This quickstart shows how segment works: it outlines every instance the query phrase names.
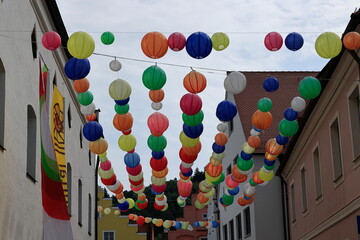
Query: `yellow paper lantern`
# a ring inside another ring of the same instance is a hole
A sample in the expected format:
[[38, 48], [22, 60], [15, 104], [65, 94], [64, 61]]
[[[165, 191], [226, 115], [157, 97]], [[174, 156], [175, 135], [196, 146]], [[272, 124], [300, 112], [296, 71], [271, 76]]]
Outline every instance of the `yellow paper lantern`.
[[252, 154], [255, 150], [255, 148], [253, 148], [247, 143], [249, 142], [245, 142], [242, 146], [242, 150], [247, 154]]
[[118, 144], [121, 150], [128, 152], [134, 149], [136, 145], [136, 139], [134, 135], [130, 134], [126, 135], [121, 135], [118, 141]]
[[198, 209], [202, 209], [206, 206], [201, 204], [200, 203], [200, 202], [196, 200], [195, 203], [195, 207]]
[[98, 172], [99, 176], [104, 179], [108, 179], [112, 177], [114, 173], [114, 172], [113, 168], [110, 168], [110, 169], [106, 171], [100, 168], [99, 167]]
[[217, 166], [221, 165], [222, 163], [222, 161], [221, 160], [217, 160], [212, 157], [210, 157], [210, 161], [209, 161], [212, 165]]
[[182, 143], [183, 146], [188, 147], [192, 147], [196, 145], [200, 140], [199, 136], [198, 138], [190, 138], [182, 131], [180, 134], [179, 138], [181, 143]]
[[210, 197], [214, 196], [215, 192], [215, 188], [211, 188], [211, 190], [209, 192], [205, 193], [202, 194], [207, 198], [212, 198]]
[[217, 153], [213, 152], [212, 154], [212, 158], [221, 162], [225, 155], [225, 153], [224, 152], [220, 153]]
[[327, 59], [336, 57], [341, 51], [342, 47], [342, 42], [340, 38], [337, 34], [330, 32], [325, 32], [318, 36], [316, 40], [315, 45], [315, 49], [319, 56]]
[[127, 99], [131, 95], [132, 89], [130, 85], [127, 81], [120, 79], [115, 79], [109, 86], [109, 95], [115, 100], [123, 100]]
[[165, 220], [163, 224], [163, 226], [165, 229], [169, 229], [172, 225], [171, 221], [167, 220]]
[[166, 177], [160, 178], [156, 178], [158, 177], [151, 176], [151, 180], [152, 184], [160, 186], [166, 183]]
[[132, 209], [135, 205], [135, 203], [133, 199], [131, 198], [127, 198], [126, 200], [129, 204], [129, 209]]
[[143, 177], [143, 172], [140, 172], [140, 174], [134, 176], [129, 174], [128, 176], [130, 180], [135, 181], [140, 181]]
[[221, 32], [217, 32], [212, 35], [211, 40], [213, 49], [215, 49], [217, 51], [221, 51], [227, 48], [228, 47], [230, 42], [229, 38], [225, 33]]
[[150, 223], [152, 220], [150, 217], [145, 217], [145, 223]]
[[67, 45], [68, 50], [70, 54], [74, 57], [79, 59], [83, 59], [87, 58], [93, 54], [95, 47], [95, 43], [93, 39], [88, 33], [84, 32], [76, 32], [72, 34], [68, 40]]
[[107, 141], [103, 138], [101, 138], [96, 141], [90, 142], [89, 144], [89, 148], [92, 153], [97, 154], [101, 154], [107, 151], [108, 145]]
[[221, 174], [218, 176], [214, 177], [210, 176], [206, 171], [205, 174], [205, 180], [209, 183], [215, 182], [219, 180], [221, 178]]
[[270, 181], [274, 176], [274, 172], [272, 170], [270, 171], [267, 170], [262, 167], [259, 171], [259, 178], [263, 181]]

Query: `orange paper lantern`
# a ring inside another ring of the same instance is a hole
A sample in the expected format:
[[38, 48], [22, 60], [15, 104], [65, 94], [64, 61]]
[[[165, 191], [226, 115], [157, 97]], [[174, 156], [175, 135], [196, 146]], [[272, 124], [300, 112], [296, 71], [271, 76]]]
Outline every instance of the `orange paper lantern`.
[[239, 183], [244, 182], [247, 180], [247, 175], [243, 174], [241, 174], [239, 169], [238, 169], [237, 165], [234, 165], [232, 169], [232, 173], [234, 180], [235, 181]]
[[204, 194], [200, 193], [199, 193], [197, 197], [198, 202], [201, 204], [207, 203], [209, 200], [209, 198], [205, 197]]
[[158, 32], [148, 32], [143, 38], [141, 42], [141, 47], [144, 54], [148, 57], [153, 59], [157, 59], [163, 57], [166, 53], [168, 49], [168, 45], [167, 38], [162, 34]]
[[152, 101], [156, 103], [160, 102], [164, 99], [164, 95], [165, 95], [163, 90], [161, 89], [157, 90], [153, 90], [149, 91], [149, 97]]
[[220, 132], [221, 133], [217, 133], [215, 137], [215, 143], [218, 145], [223, 146], [227, 143], [228, 139], [228, 138], [227, 134]]
[[276, 160], [277, 156], [278, 155], [271, 155], [270, 153], [266, 152], [265, 154], [265, 158], [270, 161], [272, 161]]
[[210, 163], [208, 163], [206, 167], [206, 172], [212, 177], [216, 177], [220, 175], [222, 171], [223, 170], [222, 165], [220, 165], [216, 166]]
[[168, 173], [168, 168], [163, 169], [165, 170], [160, 171], [156, 171], [152, 170], [152, 175], [157, 178], [161, 178], [165, 177]]
[[261, 142], [260, 138], [257, 136], [250, 136], [247, 141], [249, 146], [253, 148], [256, 148], [260, 146]]
[[346, 48], [350, 50], [355, 50], [359, 48], [360, 46], [360, 34], [358, 32], [352, 31], [354, 32], [349, 32], [345, 35], [343, 39], [343, 43], [345, 47]]
[[252, 179], [256, 184], [260, 184], [264, 182], [264, 181], [260, 179], [259, 174], [259, 173], [257, 170], [254, 174], [253, 172]]
[[199, 93], [203, 91], [206, 87], [206, 83], [207, 81], [204, 75], [194, 70], [192, 71], [186, 75], [183, 81], [183, 84], [186, 90], [191, 93]]
[[98, 139], [100, 140], [94, 141], [89, 143], [89, 148], [92, 153], [97, 154], [101, 154], [105, 152], [106, 152], [107, 148], [108, 148], [108, 144], [106, 140], [103, 138]]
[[267, 152], [272, 155], [279, 155], [283, 150], [283, 146], [278, 144], [279, 143], [277, 143], [275, 138], [271, 138], [273, 139], [269, 139], [266, 144], [265, 147], [266, 152]]
[[127, 112], [129, 113], [123, 114], [117, 114], [115, 115], [113, 120], [113, 124], [116, 129], [120, 131], [126, 131], [130, 129], [131, 129], [133, 122], [133, 118], [131, 114], [131, 113]]
[[87, 121], [92, 121], [96, 120], [96, 115], [97, 114], [93, 113], [89, 115], [87, 115], [85, 116]]
[[273, 119], [273, 118], [270, 112], [263, 112], [259, 110], [256, 110], [252, 116], [252, 124], [258, 129], [264, 130], [269, 128], [271, 126]]
[[90, 84], [87, 78], [81, 78], [83, 79], [74, 80], [73, 86], [75, 91], [78, 93], [83, 93], [87, 91], [88, 91]]
[[201, 150], [202, 146], [200, 140], [195, 146], [189, 147], [182, 146], [182, 150], [189, 156], [194, 156], [198, 154]]

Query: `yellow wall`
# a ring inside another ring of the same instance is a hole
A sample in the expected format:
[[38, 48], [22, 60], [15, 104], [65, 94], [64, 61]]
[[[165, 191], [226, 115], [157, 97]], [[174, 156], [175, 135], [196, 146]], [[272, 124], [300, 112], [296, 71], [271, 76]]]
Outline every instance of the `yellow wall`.
[[[129, 221], [127, 215], [121, 216], [114, 215], [114, 211], [119, 209], [117, 207], [111, 208], [112, 204], [111, 198], [103, 198], [104, 193], [102, 189], [99, 189], [98, 194], [98, 206], [102, 206], [104, 211], [105, 207], [106, 208], [110, 208], [112, 209], [111, 213], [107, 215], [102, 210], [101, 216], [98, 220], [98, 239], [103, 240], [103, 231], [115, 231], [115, 240], [146, 240], [146, 234], [142, 235], [137, 235], [138, 229], [137, 224], [128, 224]], [[139, 233], [142, 234], [144, 233]]]

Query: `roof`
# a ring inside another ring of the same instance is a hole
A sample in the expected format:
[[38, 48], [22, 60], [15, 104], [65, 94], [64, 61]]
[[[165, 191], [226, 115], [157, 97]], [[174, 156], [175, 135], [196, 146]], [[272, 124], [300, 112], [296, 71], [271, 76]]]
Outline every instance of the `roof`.
[[[280, 165], [275, 175], [280, 175], [286, 164], [303, 129], [304, 129], [305, 125], [316, 105], [320, 96], [326, 92], [326, 87], [328, 82], [335, 70], [342, 56], [345, 51], [349, 51], [352, 56], [353, 56], [354, 60], [358, 62], [360, 71], [360, 66], [359, 57], [355, 51], [346, 50], [343, 46], [342, 50], [338, 56], [330, 60], [316, 77], [320, 80], [323, 89], [319, 97], [310, 101], [306, 108], [302, 118], [299, 122], [299, 129], [296, 135], [295, 134], [288, 144], [287, 151], [286, 149], [285, 153], [279, 156]], [[351, 14], [351, 19], [344, 32], [342, 35], [342, 39], [348, 32], [355, 30], [360, 23], [360, 9]]]
[[[299, 96], [298, 89], [298, 84], [304, 77], [311, 76], [315, 76], [320, 72], [310, 71], [285, 71], [249, 72], [242, 72], [246, 77], [247, 81], [247, 85], [244, 91], [234, 96], [241, 122], [246, 138], [250, 135], [250, 131], [252, 128], [252, 121], [251, 121], [253, 113], [258, 109], [257, 104], [258, 100], [264, 97], [270, 98], [273, 104], [273, 106], [270, 112], [273, 117], [273, 122], [270, 128], [261, 132], [259, 136], [261, 140], [261, 145], [256, 149], [255, 153], [265, 153], [265, 145], [268, 139], [274, 138], [279, 133], [278, 128], [279, 122], [284, 118], [283, 114], [286, 109], [291, 106], [291, 101], [294, 97]], [[269, 77], [275, 77], [279, 82], [279, 87], [277, 91], [271, 92], [267, 92], [263, 87], [263, 81]], [[302, 112], [299, 115], [300, 118], [302, 116]]]

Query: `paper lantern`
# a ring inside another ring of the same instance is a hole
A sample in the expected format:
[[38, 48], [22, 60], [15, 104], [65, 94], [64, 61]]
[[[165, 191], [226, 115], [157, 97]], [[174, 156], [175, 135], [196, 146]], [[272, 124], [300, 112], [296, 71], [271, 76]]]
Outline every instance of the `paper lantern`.
[[291, 33], [289, 33], [285, 39], [285, 44], [288, 49], [292, 51], [296, 51], [300, 49], [303, 45], [304, 44], [304, 40], [300, 33], [293, 32]]
[[223, 133], [217, 133], [215, 136], [215, 143], [221, 146], [223, 146], [227, 143], [228, 139], [228, 138], [227, 134]]
[[265, 130], [269, 128], [271, 126], [273, 118], [270, 112], [261, 112], [260, 110], [256, 110], [252, 116], [252, 124], [258, 129]]
[[85, 117], [87, 121], [95, 121], [97, 117], [95, 113], [91, 113], [93, 114], [86, 115]]
[[285, 119], [284, 119], [280, 121], [279, 126], [279, 131], [282, 136], [290, 137], [294, 135], [295, 135], [298, 130], [299, 126], [297, 121], [289, 121]]
[[313, 99], [320, 95], [321, 89], [321, 84], [319, 80], [318, 80], [314, 77], [306, 77], [302, 79], [299, 84], [298, 89], [299, 92], [301, 97], [305, 99]]
[[166, 75], [164, 71], [159, 67], [156, 65], [148, 67], [143, 73], [142, 78], [142, 79], [144, 86], [150, 90], [158, 90], [162, 88], [165, 85], [166, 81]]
[[113, 168], [108, 169], [110, 170], [105, 171], [100, 168], [99, 167], [98, 173], [100, 177], [104, 179], [108, 179], [112, 177], [114, 175], [114, 171]]
[[139, 174], [140, 174], [140, 173], [142, 170], [142, 166], [143, 165], [139, 164], [137, 166], [130, 168], [131, 167], [126, 167], [126, 172], [127, 170], [128, 174], [135, 176]]
[[283, 146], [278, 144], [279, 143], [277, 143], [275, 138], [271, 138], [273, 139], [269, 139], [265, 145], [265, 148], [266, 152], [267, 152], [272, 155], [279, 155], [283, 150]]
[[70, 54], [74, 57], [79, 59], [83, 59], [87, 58], [92, 55], [93, 52], [95, 48], [95, 43], [93, 39], [88, 33], [84, 32], [76, 32], [72, 34], [68, 40], [67, 45], [68, 50]]
[[163, 227], [166, 229], [169, 229], [172, 225], [172, 224], [169, 220], [165, 220], [163, 223]]
[[290, 121], [296, 120], [298, 117], [298, 112], [291, 108], [287, 108], [284, 112], [284, 118]]
[[143, 179], [143, 174], [141, 171], [141, 173], [135, 176], [130, 176], [132, 175], [127, 176], [130, 177], [128, 178], [134, 181], [141, 181], [139, 180]]
[[232, 94], [237, 94], [241, 92], [245, 89], [247, 81], [245, 75], [242, 73], [237, 71], [233, 71], [228, 75], [227, 76], [224, 81], [224, 87], [226, 90], [228, 92]]
[[185, 76], [183, 81], [183, 85], [186, 90], [191, 93], [199, 93], [203, 91], [206, 87], [207, 81], [204, 75], [199, 72], [193, 70]]
[[[160, 186], [158, 185], [162, 185], [166, 183], [166, 177], [160, 178], [154, 177], [156, 176], [151, 176], [151, 180], [152, 184]], [[164, 205], [166, 203], [166, 199], [165, 202], [162, 204], [159, 205]], [[157, 199], [156, 200], [157, 202]]]
[[[184, 151], [184, 146], [180, 149], [179, 154], [179, 156], [182, 161], [186, 163], [192, 163], [196, 160], [197, 156], [197, 154], [195, 155], [190, 155]], [[197, 145], [196, 143], [195, 147]], [[200, 144], [200, 141], [199, 142]], [[201, 147], [200, 148], [201, 150]]]
[[134, 149], [136, 145], [136, 139], [134, 135], [130, 134], [128, 135], [122, 135], [119, 137], [118, 144], [121, 150], [128, 152]]
[[186, 39], [184, 35], [178, 32], [173, 32], [168, 38], [168, 45], [171, 50], [176, 51], [180, 51], [185, 47], [186, 43]]
[[92, 153], [96, 154], [100, 154], [106, 152], [107, 148], [108, 150], [108, 145], [107, 141], [103, 138], [100, 138], [99, 140], [92, 142], [89, 143], [89, 148]]
[[276, 142], [280, 145], [286, 145], [286, 144], [288, 141], [288, 137], [283, 136], [280, 134], [279, 133], [276, 137]]
[[211, 40], [213, 49], [217, 51], [221, 51], [225, 49], [229, 46], [230, 41], [228, 36], [225, 33], [221, 32], [217, 32], [212, 35]]
[[109, 208], [105, 208], [104, 211], [105, 214], [107, 215], [111, 213], [111, 209]]
[[225, 123], [219, 123], [217, 126], [217, 130], [220, 132], [225, 132], [227, 129], [227, 124]]
[[200, 97], [198, 95], [190, 93], [184, 94], [180, 101], [180, 107], [183, 112], [188, 115], [194, 115], [198, 113], [201, 109], [202, 105], [202, 101]]
[[277, 90], [279, 86], [279, 83], [277, 79], [273, 77], [269, 77], [265, 79], [263, 83], [263, 88], [268, 92], [273, 92]]
[[222, 197], [223, 203], [228, 206], [229, 206], [233, 203], [234, 199], [234, 196], [229, 196], [224, 194]]
[[244, 182], [247, 180], [247, 176], [246, 174], [242, 174], [237, 166], [238, 165], [234, 165], [232, 169], [232, 173], [234, 180], [235, 181], [239, 183]]
[[203, 130], [203, 125], [201, 122], [199, 125], [195, 126], [189, 126], [185, 124], [183, 124], [183, 131], [185, 134], [187, 136], [191, 138], [196, 138], [200, 136], [202, 134]]
[[156, 136], [150, 135], [148, 138], [147, 143], [149, 148], [153, 151], [162, 151], [166, 148], [167, 142], [166, 138], [162, 135], [157, 137]]
[[147, 124], [149, 128], [152, 135], [156, 137], [161, 136], [167, 129], [169, 125], [169, 122], [168, 118], [164, 115], [158, 112], [155, 112], [148, 117]]
[[253, 166], [253, 159], [251, 159], [247, 161], [240, 158], [238, 158], [237, 162], [237, 166], [239, 170], [244, 171], [249, 171]]
[[359, 48], [360, 46], [360, 34], [358, 32], [352, 31], [353, 32], [349, 32], [344, 36], [342, 41], [346, 49], [347, 48], [349, 50], [355, 50]]
[[118, 114], [123, 115], [128, 113], [129, 112], [129, 108], [130, 108], [129, 104], [121, 105], [115, 104], [114, 107], [115, 112]]
[[272, 171], [264, 170], [266, 169], [261, 168], [259, 172], [259, 178], [263, 181], [270, 181], [273, 177], [274, 176], [274, 172]]
[[114, 100], [117, 105], [125, 105], [129, 103], [130, 97], [127, 98], [122, 100]]
[[212, 149], [214, 152], [219, 154], [220, 153], [224, 152], [225, 150], [225, 146], [221, 146], [215, 143], [213, 143], [212, 148]]
[[84, 79], [75, 80], [73, 83], [74, 90], [78, 93], [82, 93], [86, 92], [89, 88], [90, 84], [87, 78], [82, 78]]
[[133, 122], [133, 118], [130, 112], [129, 112], [125, 114], [115, 114], [114, 118], [113, 119], [113, 125], [117, 130], [122, 131], [126, 131], [132, 128]]
[[220, 153], [218, 154], [213, 152], [211, 157], [215, 159], [215, 160], [222, 161], [223, 157], [224, 159], [225, 153]]
[[211, 53], [212, 49], [212, 43], [210, 38], [206, 33], [200, 32], [195, 32], [189, 36], [186, 42], [186, 50], [188, 54], [192, 57], [196, 59], [201, 59], [206, 57]]
[[264, 43], [266, 48], [271, 51], [277, 51], [282, 47], [283, 41], [282, 37], [279, 33], [275, 32], [270, 32], [265, 36]]
[[81, 113], [85, 115], [89, 115], [95, 112], [96, 105], [95, 107], [94, 103], [92, 103], [86, 106], [81, 105], [80, 108]]
[[124, 159], [125, 165], [128, 167], [132, 168], [138, 165], [139, 165], [140, 161], [140, 157], [137, 153], [133, 152], [135, 153], [129, 153], [125, 154]]
[[130, 184], [134, 186], [138, 186], [143, 185], [144, 181], [144, 179], [140, 179], [139, 181], [134, 181], [130, 179], [129, 180]]
[[202, 146], [200, 141], [195, 144], [195, 145], [190, 147], [182, 146], [182, 149], [185, 154], [189, 156], [194, 156], [198, 157], [197, 156], [201, 150]]
[[337, 34], [330, 32], [325, 32], [318, 36], [316, 40], [315, 45], [315, 49], [319, 56], [326, 59], [333, 58], [337, 56], [341, 51], [342, 47], [342, 42], [340, 38]]
[[159, 178], [164, 177], [166, 176], [168, 172], [168, 168], [163, 169], [165, 170], [160, 171], [156, 171], [152, 170], [152, 174], [154, 177], [158, 177]]
[[267, 112], [271, 110], [272, 106], [272, 101], [268, 98], [262, 98], [258, 101], [257, 105], [258, 109], [263, 112]]
[[161, 159], [165, 154], [165, 152], [163, 151], [152, 151], [152, 157], [156, 159]]
[[216, 111], [216, 115], [219, 120], [222, 121], [230, 121], [234, 118], [237, 113], [237, 109], [236, 105], [232, 102], [227, 100], [224, 100], [218, 104]]
[[204, 114], [202, 110], [200, 110], [197, 114], [193, 115], [188, 115], [184, 113], [182, 115], [182, 119], [186, 125], [190, 126], [194, 126], [198, 125], [202, 122], [204, 118]]
[[157, 185], [152, 184], [151, 188], [157, 193], [159, 193], [159, 194], [164, 192], [166, 188], [166, 183], [164, 184], [159, 186]]
[[159, 159], [151, 158], [150, 161], [150, 165], [152, 169], [156, 171], [160, 171], [164, 170], [167, 166], [168, 162], [166, 157], [164, 156], [163, 158]]
[[247, 140], [248, 143], [250, 147], [255, 148], [259, 147], [261, 143], [261, 141], [259, 137], [257, 136], [250, 136]]
[[186, 198], [187, 197], [191, 194], [192, 188], [193, 185], [191, 181], [187, 182], [184, 182], [180, 180], [177, 183], [178, 191], [181, 196]]
[[86, 106], [92, 103], [93, 101], [93, 94], [89, 91], [87, 91], [83, 93], [79, 93], [77, 97], [78, 101], [81, 105]]
[[121, 70], [122, 66], [122, 64], [117, 60], [115, 59], [111, 61], [110, 60], [109, 67], [112, 71], [117, 72]]
[[163, 90], [161, 89], [157, 90], [150, 90], [149, 93], [149, 97], [152, 101], [156, 103], [161, 102], [164, 98], [165, 94]]
[[89, 141], [95, 141], [102, 137], [103, 133], [103, 129], [101, 125], [97, 122], [93, 121], [85, 124], [83, 128], [83, 134], [85, 138]]
[[206, 197], [202, 194], [204, 193], [199, 193], [197, 197], [197, 201], [202, 204], [206, 203], [206, 202], [210, 199]]
[[109, 86], [109, 94], [112, 99], [117, 100], [123, 100], [128, 99], [132, 91], [130, 84], [126, 81], [121, 79], [115, 79]]
[[88, 59], [84, 59], [70, 58], [65, 64], [64, 71], [66, 75], [68, 78], [73, 80], [82, 79], [86, 77], [90, 71], [90, 63]]
[[115, 37], [113, 33], [109, 32], [104, 32], [103, 34], [102, 32], [101, 38], [101, 42], [106, 45], [109, 45], [113, 43], [115, 39]]
[[45, 33], [42, 38], [42, 43], [45, 48], [52, 51], [57, 49], [61, 44], [61, 38], [59, 34], [56, 32], [50, 31], [46, 33]]
[[152, 109], [156, 111], [160, 110], [162, 107], [163, 106], [161, 102], [157, 102], [156, 104], [156, 102], [152, 102], [151, 105]]
[[205, 169], [208, 174], [213, 177], [219, 176], [221, 174], [222, 170], [222, 165], [216, 166], [215, 166], [210, 163], [207, 164]]
[[153, 59], [157, 59], [162, 57], [167, 53], [168, 47], [168, 42], [165, 36], [159, 32], [149, 32], [142, 38], [141, 45], [142, 50], [144, 54], [148, 57]]
[[[122, 202], [124, 203], [118, 203], [118, 207], [121, 212], [124, 212], [128, 210], [129, 208], [129, 203], [126, 201]], [[134, 219], [135, 221], [135, 218]]]
[[[242, 151], [241, 151], [240, 155], [242, 159], [246, 160], [250, 160], [252, 158], [253, 154], [251, 153], [247, 153], [244, 151], [250, 152], [248, 151], [252, 152], [255, 151], [255, 148], [251, 147], [253, 146], [250, 146], [249, 142], [245, 143], [244, 143], [242, 147], [243, 149], [247, 149]], [[259, 136], [255, 136], [253, 137], [257, 137]], [[249, 138], [252, 137], [251, 135]], [[250, 149], [252, 150], [249, 150]]]
[[198, 136], [198, 138], [193, 138], [195, 139], [187, 137], [183, 131], [180, 134], [179, 138], [181, 143], [182, 143], [183, 146], [188, 147], [192, 147], [196, 145], [200, 140]]
[[300, 112], [305, 109], [306, 103], [304, 99], [300, 97], [294, 97], [291, 102], [291, 108], [298, 112]]

